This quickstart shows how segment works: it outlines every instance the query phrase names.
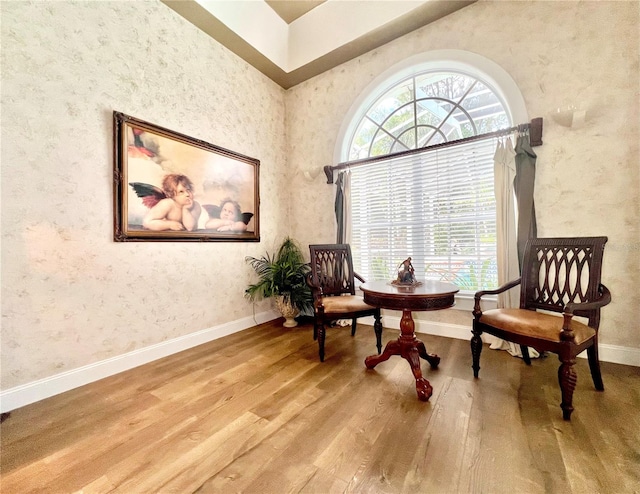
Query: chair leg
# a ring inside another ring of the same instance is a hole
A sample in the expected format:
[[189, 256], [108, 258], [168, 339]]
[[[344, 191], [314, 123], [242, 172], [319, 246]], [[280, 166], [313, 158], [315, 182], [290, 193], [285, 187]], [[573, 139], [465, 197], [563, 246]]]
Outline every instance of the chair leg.
[[316, 341], [318, 336], [318, 328], [317, 330], [318, 325], [317, 322], [314, 321], [313, 332], [313, 340]]
[[472, 330], [473, 336], [470, 341], [472, 356], [472, 366], [475, 378], [477, 379], [480, 368], [479, 364], [482, 347], [482, 342], [481, 337], [482, 331], [475, 328]]
[[562, 398], [561, 407], [563, 411], [563, 420], [569, 420], [574, 409], [572, 405], [572, 400], [573, 394], [577, 381], [577, 376], [574, 368], [575, 358], [571, 358], [568, 360], [563, 360], [560, 356], [561, 364], [558, 371], [558, 378], [561, 390]]
[[356, 328], [357, 318], [354, 317], [352, 320], [352, 323], [351, 336], [354, 336], [356, 332]]
[[526, 365], [531, 365], [531, 361], [529, 353], [528, 347], [523, 345], [520, 345], [520, 347], [523, 359]]
[[376, 345], [378, 354], [381, 354], [382, 348], [382, 331], [383, 327], [381, 321], [381, 316], [380, 311], [373, 315], [375, 319], [374, 326], [374, 330], [376, 337]]
[[321, 362], [323, 362], [325, 353], [324, 351], [325, 335], [325, 328], [324, 323], [320, 323], [318, 326], [318, 332], [317, 337], [319, 348], [319, 357]]
[[590, 368], [592, 379], [596, 390], [600, 391], [604, 391], [604, 387], [601, 374], [598, 353], [597, 340], [592, 346], [587, 349], [588, 360]]

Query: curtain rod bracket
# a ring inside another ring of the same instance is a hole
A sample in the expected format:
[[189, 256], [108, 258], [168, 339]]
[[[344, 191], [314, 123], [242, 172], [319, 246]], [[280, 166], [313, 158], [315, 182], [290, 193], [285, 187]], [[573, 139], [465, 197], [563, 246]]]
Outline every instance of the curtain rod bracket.
[[324, 166], [324, 171], [327, 178], [327, 184], [332, 184], [334, 183], [333, 174], [333, 167], [328, 165], [326, 166]]
[[543, 118], [541, 117], [532, 119], [529, 125], [529, 129], [530, 143], [532, 147], [539, 146], [543, 144], [542, 138], [543, 124]]

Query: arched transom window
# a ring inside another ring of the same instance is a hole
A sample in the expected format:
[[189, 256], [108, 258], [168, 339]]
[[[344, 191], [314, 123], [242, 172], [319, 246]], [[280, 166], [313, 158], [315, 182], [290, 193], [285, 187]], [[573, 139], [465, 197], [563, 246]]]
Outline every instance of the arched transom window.
[[389, 154], [433, 145], [491, 132], [511, 125], [504, 105], [496, 93], [476, 77], [461, 73], [446, 71], [432, 71], [406, 78], [382, 94], [366, 111], [355, 131], [350, 146], [349, 160]]

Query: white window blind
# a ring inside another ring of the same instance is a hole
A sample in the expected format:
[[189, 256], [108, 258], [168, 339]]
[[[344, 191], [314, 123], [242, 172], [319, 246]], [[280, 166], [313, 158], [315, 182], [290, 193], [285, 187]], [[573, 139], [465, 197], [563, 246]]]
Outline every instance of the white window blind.
[[395, 278], [398, 264], [410, 255], [418, 280], [430, 279], [451, 282], [459, 286], [462, 292], [497, 287], [496, 246], [496, 220], [493, 169], [495, 139], [482, 139], [463, 144], [429, 150], [419, 153], [380, 161], [351, 169], [351, 243], [356, 271], [368, 280], [391, 280]]

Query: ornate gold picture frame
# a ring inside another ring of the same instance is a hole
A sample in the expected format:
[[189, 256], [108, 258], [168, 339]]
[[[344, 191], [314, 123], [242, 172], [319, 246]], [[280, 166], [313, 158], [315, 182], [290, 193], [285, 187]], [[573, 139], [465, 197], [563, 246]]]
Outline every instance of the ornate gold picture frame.
[[155, 125], [118, 112], [114, 112], [114, 240], [118, 242], [139, 241], [259, 241], [259, 160], [214, 145]]

